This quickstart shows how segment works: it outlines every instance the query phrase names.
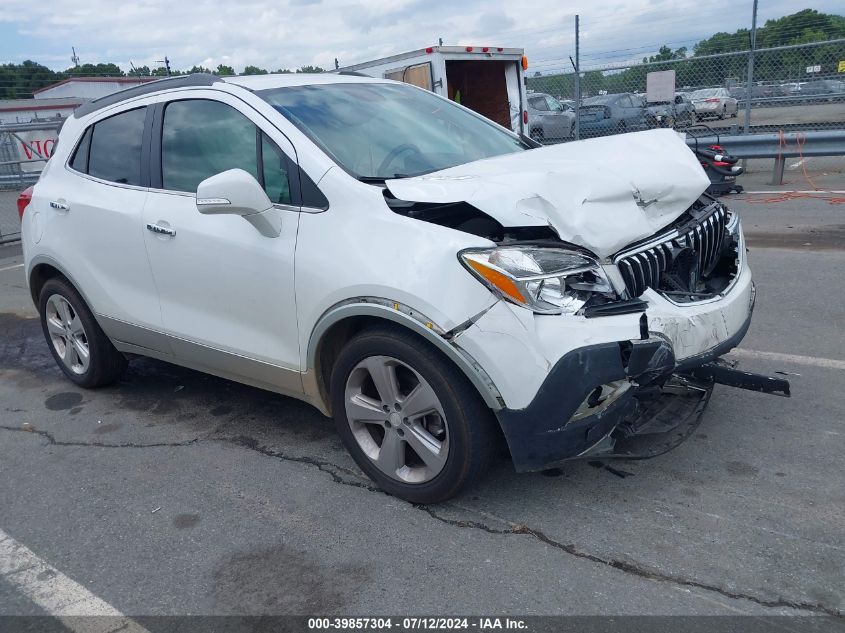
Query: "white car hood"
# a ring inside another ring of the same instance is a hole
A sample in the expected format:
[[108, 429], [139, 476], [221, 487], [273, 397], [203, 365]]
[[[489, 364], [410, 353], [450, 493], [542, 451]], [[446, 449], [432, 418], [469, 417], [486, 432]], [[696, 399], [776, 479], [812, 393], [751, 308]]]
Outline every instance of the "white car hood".
[[551, 226], [563, 240], [585, 247], [600, 257], [607, 257], [629, 244], [652, 235], [681, 215], [709, 187], [709, 179], [692, 152], [677, 133], [667, 128], [561, 144], [481, 160], [412, 178], [387, 180], [386, 186], [393, 195], [402, 200], [432, 203], [466, 202], [494, 218], [505, 227]]

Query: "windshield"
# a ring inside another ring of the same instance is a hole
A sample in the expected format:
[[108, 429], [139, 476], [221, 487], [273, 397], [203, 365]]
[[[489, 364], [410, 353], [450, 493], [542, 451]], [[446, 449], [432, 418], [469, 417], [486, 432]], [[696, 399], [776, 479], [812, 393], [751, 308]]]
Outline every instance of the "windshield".
[[690, 96], [691, 99], [700, 99], [719, 96], [720, 94], [720, 89], [703, 89], [693, 92]]
[[339, 165], [357, 178], [374, 180], [420, 175], [481, 159], [525, 150], [529, 147], [513, 135], [501, 130], [492, 123], [424, 90], [402, 84], [374, 83], [338, 83], [289, 87], [262, 91], [257, 93], [307, 135]]

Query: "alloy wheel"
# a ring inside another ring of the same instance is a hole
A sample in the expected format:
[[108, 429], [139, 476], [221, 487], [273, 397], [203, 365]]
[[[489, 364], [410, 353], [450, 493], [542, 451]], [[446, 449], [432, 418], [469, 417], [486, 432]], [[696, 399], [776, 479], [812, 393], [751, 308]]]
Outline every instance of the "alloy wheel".
[[90, 363], [90, 350], [87, 335], [81, 320], [71, 304], [62, 295], [54, 294], [48, 298], [46, 305], [46, 322], [51, 342], [57, 354], [67, 368], [74, 373], [80, 375], [86, 372]]
[[407, 364], [391, 356], [370, 356], [359, 362], [347, 377], [344, 399], [347, 420], [356, 441], [363, 452], [385, 475], [402, 482], [416, 484], [425, 483], [436, 477], [445, 466], [449, 450], [448, 424], [442, 405], [434, 390], [422, 376]]

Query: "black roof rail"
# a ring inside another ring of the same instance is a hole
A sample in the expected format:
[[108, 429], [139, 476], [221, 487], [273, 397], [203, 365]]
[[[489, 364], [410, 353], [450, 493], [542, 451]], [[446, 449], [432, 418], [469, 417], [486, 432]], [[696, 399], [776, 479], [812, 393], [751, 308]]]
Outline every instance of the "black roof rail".
[[209, 86], [221, 80], [218, 76], [206, 73], [193, 73], [195, 74], [163, 78], [159, 80], [147, 82], [98, 98], [82, 105], [75, 110], [73, 116], [80, 118], [108, 106], [116, 104], [131, 98], [159, 91], [164, 89], [197, 86]]
[[336, 74], [350, 76], [363, 77], [372, 78], [371, 76], [355, 71], [340, 71]]

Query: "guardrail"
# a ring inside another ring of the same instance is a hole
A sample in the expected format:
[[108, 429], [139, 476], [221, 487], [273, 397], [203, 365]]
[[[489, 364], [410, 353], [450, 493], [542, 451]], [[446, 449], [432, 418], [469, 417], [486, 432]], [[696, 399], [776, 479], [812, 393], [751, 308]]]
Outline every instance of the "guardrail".
[[731, 155], [745, 159], [773, 158], [775, 162], [772, 177], [772, 185], [780, 185], [783, 181], [785, 159], [793, 157], [838, 156], [845, 155], [845, 130], [824, 130], [818, 131], [740, 135], [701, 134], [696, 137], [687, 136], [686, 140], [687, 146], [694, 147], [697, 141], [699, 145], [705, 145], [717, 141]]

